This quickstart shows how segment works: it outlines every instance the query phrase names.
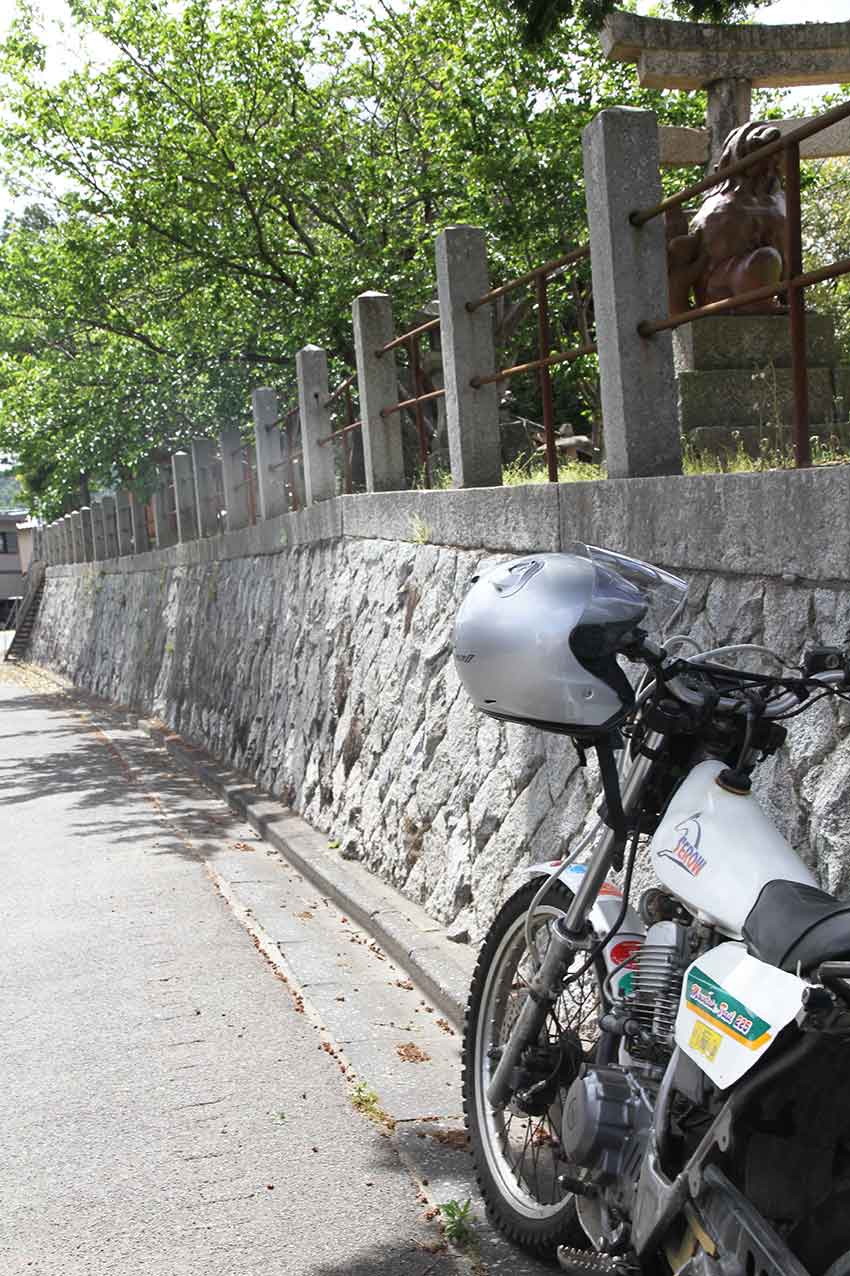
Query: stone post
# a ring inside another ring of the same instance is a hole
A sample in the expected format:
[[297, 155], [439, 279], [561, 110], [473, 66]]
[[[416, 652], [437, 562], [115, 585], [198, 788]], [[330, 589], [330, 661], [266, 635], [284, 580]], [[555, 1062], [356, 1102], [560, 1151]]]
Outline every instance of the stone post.
[[201, 438], [192, 440], [191, 445], [191, 452], [194, 474], [196, 505], [198, 513], [199, 533], [201, 537], [213, 535], [218, 532], [218, 490], [215, 471], [219, 464], [216, 443], [213, 439]]
[[220, 433], [219, 442], [221, 459], [227, 531], [231, 531], [247, 526], [250, 522], [248, 485], [244, 473], [242, 440], [238, 429], [229, 429]]
[[80, 563], [84, 561], [80, 512], [78, 510], [71, 512], [70, 519], [70, 525], [72, 546], [73, 562]]
[[83, 561], [88, 562], [94, 561], [94, 545], [92, 512], [91, 507], [85, 506], [80, 509], [81, 523], [81, 529], [83, 548]]
[[327, 438], [333, 432], [326, 402], [329, 393], [326, 351], [316, 346], [308, 345], [296, 353], [296, 369], [297, 373], [305, 506], [334, 496], [336, 490], [334, 444], [330, 441], [322, 445], [318, 440]]
[[658, 203], [661, 198], [658, 132], [654, 112], [625, 108], [603, 109], [583, 132], [584, 167], [601, 390], [604, 444], [609, 478], [682, 473], [682, 457], [671, 334], [667, 331], [645, 339], [638, 334], [639, 322], [668, 317], [666, 242], [663, 216], [636, 228], [628, 221], [631, 211]]
[[119, 553], [116, 505], [115, 498], [111, 496], [104, 496], [101, 500], [101, 506], [104, 525], [105, 546], [107, 559], [117, 558]]
[[255, 433], [259, 519], [266, 520], [286, 512], [286, 493], [282, 436], [277, 424], [280, 417], [280, 407], [277, 392], [268, 388], [259, 388], [252, 391], [252, 405]]
[[134, 493], [130, 493], [130, 506], [131, 528], [133, 545], [132, 552], [137, 554], [149, 551], [150, 545], [144, 504]]
[[367, 491], [404, 490], [405, 484], [400, 413], [387, 418], [382, 417], [381, 410], [398, 402], [399, 394], [394, 351], [381, 355], [375, 353], [395, 337], [391, 300], [387, 294], [366, 291], [353, 302], [353, 321], [366, 484]]
[[107, 557], [103, 513], [101, 502], [97, 501], [91, 506], [92, 518], [93, 542], [93, 561], [102, 561]]
[[63, 548], [63, 562], [67, 564], [73, 563], [74, 559], [71, 529], [70, 515], [65, 514], [61, 521]]
[[496, 370], [491, 305], [483, 305], [471, 312], [466, 308], [490, 290], [485, 232], [479, 228], [468, 226], [448, 227], [437, 236], [436, 260], [448, 443], [453, 483], [456, 488], [500, 485], [502, 481], [501, 450], [497, 383], [491, 383], [475, 389], [473, 378], [491, 376]]
[[162, 467], [159, 472], [159, 480], [152, 496], [156, 541], [158, 549], [169, 547], [175, 544], [177, 539], [176, 524], [170, 501], [171, 473], [168, 468]]
[[195, 483], [191, 456], [185, 450], [172, 454], [172, 462], [177, 530], [177, 538], [181, 544], [198, 538], [198, 526]]
[[130, 494], [123, 490], [118, 492], [115, 498], [118, 556], [130, 555], [133, 551], [132, 546], [132, 522], [130, 504]]

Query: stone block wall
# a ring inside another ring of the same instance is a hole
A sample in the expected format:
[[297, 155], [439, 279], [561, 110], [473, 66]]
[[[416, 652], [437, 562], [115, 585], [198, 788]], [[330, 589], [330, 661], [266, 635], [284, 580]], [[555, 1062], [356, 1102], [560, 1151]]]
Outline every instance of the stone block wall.
[[[227, 535], [105, 563], [51, 567], [34, 639], [33, 658], [97, 694], [159, 717], [184, 736], [251, 775], [340, 845], [340, 854], [360, 860], [473, 940], [479, 937], [526, 862], [557, 857], [582, 825], [595, 794], [595, 773], [581, 770], [570, 740], [491, 720], [470, 710], [451, 660], [451, 621], [470, 578], [483, 559], [562, 548], [579, 539], [635, 554], [685, 575], [692, 585], [687, 614], [676, 626], [708, 647], [734, 641], [764, 642], [793, 660], [809, 640], [843, 641], [850, 619], [850, 467], [756, 475], [680, 477], [461, 491], [388, 493], [340, 498]], [[790, 724], [789, 744], [759, 772], [759, 794], [787, 837], [817, 866], [825, 887], [850, 891], [850, 830], [846, 827], [850, 748], [847, 710], [826, 701]]]

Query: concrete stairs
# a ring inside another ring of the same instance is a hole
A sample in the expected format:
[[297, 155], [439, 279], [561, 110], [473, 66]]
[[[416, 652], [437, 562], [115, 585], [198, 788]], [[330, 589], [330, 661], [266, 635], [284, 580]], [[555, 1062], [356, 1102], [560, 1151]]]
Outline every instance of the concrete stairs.
[[45, 577], [42, 569], [37, 581], [27, 593], [20, 604], [16, 620], [15, 634], [4, 658], [7, 661], [21, 660], [28, 650], [34, 624], [37, 617], [44, 590]]

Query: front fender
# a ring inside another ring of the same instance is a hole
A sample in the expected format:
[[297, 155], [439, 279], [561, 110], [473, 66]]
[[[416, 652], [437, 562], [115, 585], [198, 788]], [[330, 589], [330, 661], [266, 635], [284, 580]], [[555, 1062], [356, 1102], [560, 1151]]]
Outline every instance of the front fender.
[[[603, 954], [607, 971], [611, 973], [642, 945], [646, 932], [646, 928], [635, 910], [629, 904], [616, 931], [605, 944]], [[608, 935], [617, 920], [623, 904], [623, 891], [614, 883], [605, 881], [588, 916], [595, 937], [601, 939]], [[570, 864], [558, 875], [563, 883], [575, 891], [586, 871], [586, 864]], [[625, 965], [611, 981], [614, 994], [625, 995], [631, 991], [632, 973], [630, 965]], [[530, 878], [542, 878], [550, 875], [560, 861], [534, 863], [524, 870]]]

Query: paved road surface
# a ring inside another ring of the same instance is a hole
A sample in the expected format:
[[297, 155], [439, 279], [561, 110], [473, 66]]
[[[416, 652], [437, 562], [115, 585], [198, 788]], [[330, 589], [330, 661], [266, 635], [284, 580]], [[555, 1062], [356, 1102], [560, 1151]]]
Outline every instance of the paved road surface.
[[121, 751], [68, 702], [0, 682], [0, 1144], [0, 1273], [4, 1276], [403, 1276], [447, 1276], [465, 1268], [453, 1255], [433, 1250], [439, 1238], [387, 1133], [352, 1108], [352, 1088], [295, 995], [256, 948], [209, 876], [210, 847], [234, 854], [233, 830], [210, 808], [200, 848], [166, 817], [161, 804]]

